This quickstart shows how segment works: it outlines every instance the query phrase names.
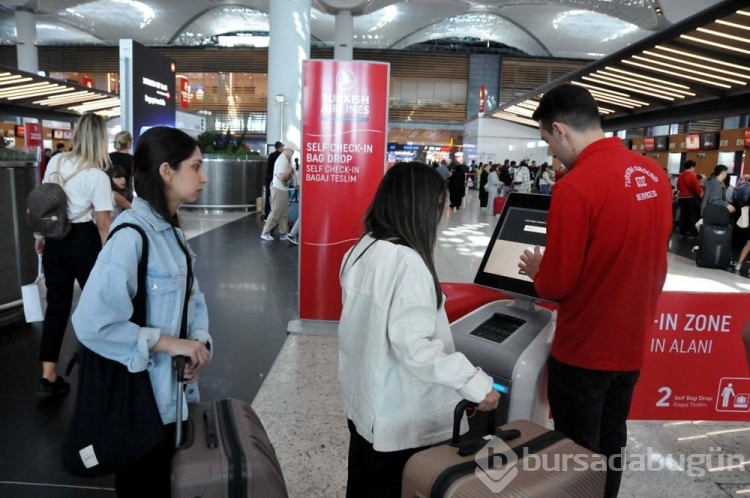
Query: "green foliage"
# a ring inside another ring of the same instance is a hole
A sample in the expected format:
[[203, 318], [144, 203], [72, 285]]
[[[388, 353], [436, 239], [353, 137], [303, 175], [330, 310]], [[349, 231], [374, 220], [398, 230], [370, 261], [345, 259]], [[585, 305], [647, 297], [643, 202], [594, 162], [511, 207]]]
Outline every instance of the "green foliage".
[[207, 131], [200, 134], [197, 138], [204, 155], [207, 158], [230, 159], [259, 159], [261, 155], [247, 150], [243, 144], [245, 133], [244, 131], [236, 140], [232, 135], [229, 129], [226, 133], [222, 133], [213, 131]]

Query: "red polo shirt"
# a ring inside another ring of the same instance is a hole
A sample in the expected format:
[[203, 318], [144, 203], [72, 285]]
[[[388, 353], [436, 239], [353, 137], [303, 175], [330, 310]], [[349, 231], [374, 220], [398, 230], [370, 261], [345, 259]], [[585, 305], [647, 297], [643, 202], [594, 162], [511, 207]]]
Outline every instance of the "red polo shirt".
[[582, 151], [573, 167], [555, 186], [548, 218], [546, 250], [534, 283], [539, 296], [559, 302], [557, 327], [551, 353], [558, 360], [567, 364], [595, 370], [628, 371], [641, 369], [645, 335], [654, 322], [657, 302], [667, 274], [667, 246], [672, 227], [672, 191], [668, 177], [658, 163], [624, 147], [618, 137], [597, 140]]

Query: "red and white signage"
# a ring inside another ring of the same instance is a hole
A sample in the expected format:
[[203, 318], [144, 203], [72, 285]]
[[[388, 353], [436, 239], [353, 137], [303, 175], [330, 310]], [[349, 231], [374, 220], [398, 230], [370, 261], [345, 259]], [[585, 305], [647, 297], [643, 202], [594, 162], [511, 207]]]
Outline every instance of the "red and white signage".
[[480, 113], [484, 113], [485, 111], [486, 99], [486, 86], [481, 84], [480, 89], [479, 114]]
[[190, 90], [189, 85], [189, 80], [186, 76], [182, 75], [176, 75], [177, 85], [177, 92], [179, 93], [179, 97], [178, 101], [180, 109], [188, 109], [189, 107]]
[[656, 318], [646, 345], [645, 362], [634, 394], [630, 415], [630, 419], [663, 420], [750, 420], [750, 373], [741, 336], [742, 329], [750, 320], [750, 294], [704, 294], [680, 292], [664, 292], [660, 299]]
[[300, 318], [304, 320], [339, 320], [341, 311], [340, 266], [345, 253], [362, 234], [364, 215], [385, 172], [388, 110], [389, 64], [353, 61], [321, 60], [306, 60], [304, 64], [303, 112], [301, 156], [301, 183], [300, 310]]
[[[721, 294], [710, 294], [679, 292], [663, 292], [658, 303], [657, 314], [647, 340], [643, 366], [634, 394], [629, 418], [635, 420], [683, 420], [750, 421], [750, 371], [741, 335], [743, 329], [750, 320], [750, 294], [741, 293]], [[510, 298], [498, 292], [471, 284], [453, 283], [440, 283], [447, 298], [445, 307], [450, 323], [491, 301]], [[540, 306], [555, 309], [555, 305], [539, 301]]]
[[42, 125], [39, 123], [24, 123], [24, 142], [26, 147], [41, 147], [43, 144], [43, 140]]
[[744, 132], [744, 146], [750, 148], [750, 129], [745, 129]]

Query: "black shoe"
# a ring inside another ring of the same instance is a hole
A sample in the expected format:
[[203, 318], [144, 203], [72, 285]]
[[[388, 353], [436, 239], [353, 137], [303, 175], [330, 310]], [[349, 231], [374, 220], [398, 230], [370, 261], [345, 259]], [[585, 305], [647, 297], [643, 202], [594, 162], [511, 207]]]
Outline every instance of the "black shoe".
[[53, 383], [43, 377], [41, 380], [37, 392], [37, 396], [47, 397], [52, 396], [66, 394], [70, 391], [70, 385], [60, 375]]

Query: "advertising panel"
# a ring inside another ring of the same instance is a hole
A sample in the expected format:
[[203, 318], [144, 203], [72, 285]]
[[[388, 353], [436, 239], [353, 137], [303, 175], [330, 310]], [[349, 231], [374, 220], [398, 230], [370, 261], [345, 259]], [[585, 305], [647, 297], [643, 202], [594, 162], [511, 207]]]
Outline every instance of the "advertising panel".
[[719, 134], [715, 132], [709, 132], [700, 134], [700, 148], [703, 150], [713, 150], [718, 149], [719, 145]]
[[664, 292], [660, 298], [656, 318], [647, 343], [644, 366], [634, 394], [630, 415], [630, 419], [664, 420], [750, 420], [750, 377], [741, 335], [742, 329], [750, 319], [750, 294], [707, 294], [676, 292]]
[[658, 137], [654, 137], [654, 150], [657, 151], [667, 151], [668, 149], [669, 137], [667, 136], [656, 136]]
[[385, 172], [388, 108], [389, 64], [379, 63], [327, 60], [306, 60], [303, 69], [303, 129], [301, 157], [301, 221], [300, 262], [300, 318], [304, 320], [338, 320], [341, 312], [341, 291], [339, 281], [339, 270], [344, 254], [359, 238], [363, 230], [362, 219]]
[[120, 43], [120, 92], [122, 108], [121, 123], [122, 129], [131, 131], [135, 145], [141, 133], [151, 127], [159, 125], [175, 127], [175, 84], [174, 63], [171, 59], [147, 47], [129, 39], [122, 39]]
[[689, 151], [700, 150], [700, 134], [687, 134], [685, 138], [685, 144], [686, 144], [685, 148]]
[[745, 129], [744, 132], [744, 146], [750, 148], [750, 129]]
[[39, 123], [26, 123], [24, 126], [24, 138], [25, 146], [30, 147], [41, 147], [43, 144], [43, 134], [42, 125]]
[[645, 151], [652, 151], [654, 150], [655, 142], [654, 137], [645, 137], [644, 140], [644, 145]]

